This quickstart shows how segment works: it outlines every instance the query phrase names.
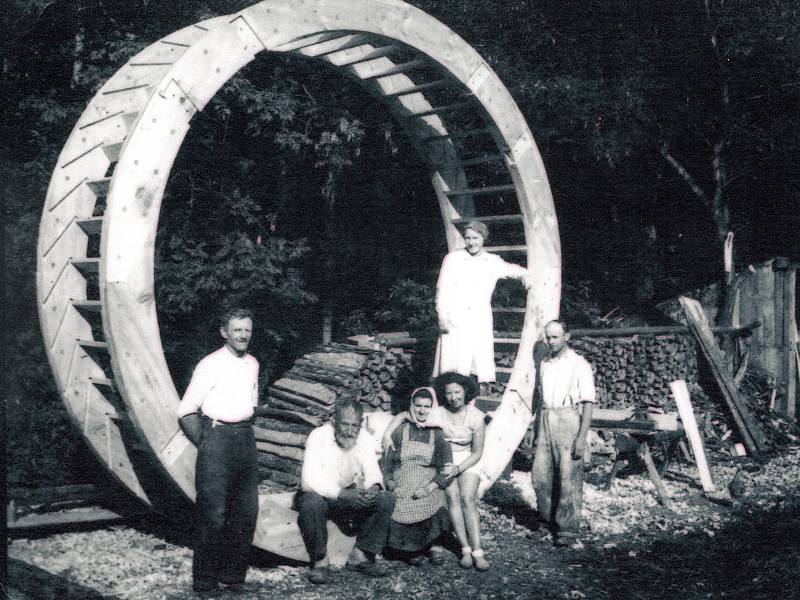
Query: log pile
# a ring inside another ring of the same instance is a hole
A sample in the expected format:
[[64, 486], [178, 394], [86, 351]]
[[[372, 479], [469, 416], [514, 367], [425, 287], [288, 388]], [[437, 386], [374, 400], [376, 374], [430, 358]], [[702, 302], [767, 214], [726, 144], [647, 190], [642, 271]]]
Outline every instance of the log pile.
[[[678, 379], [685, 379], [690, 385], [698, 381], [696, 344], [689, 332], [677, 334], [594, 337], [575, 337], [570, 342], [571, 347], [591, 363], [594, 371], [598, 397], [598, 406], [603, 408], [620, 409], [635, 405], [639, 416], [643, 416], [649, 411], [675, 412], [674, 402], [670, 393], [669, 382]], [[495, 352], [496, 367], [514, 367], [515, 352], [504, 350]], [[491, 393], [501, 395], [506, 387], [501, 380], [488, 386]], [[505, 333], [500, 335], [509, 336], [514, 334]]]
[[258, 459], [261, 479], [274, 487], [292, 489], [298, 487], [303, 457], [305, 442], [310, 431], [331, 418], [337, 400], [347, 397], [356, 399], [364, 405], [365, 412], [380, 410], [390, 411], [392, 403], [392, 393], [401, 377], [411, 369], [412, 352], [397, 348], [371, 348], [335, 343], [320, 346], [296, 360], [290, 370], [269, 386], [265, 402], [258, 409], [255, 432], [259, 455]]
[[691, 384], [698, 380], [696, 347], [693, 338], [687, 334], [668, 334], [651, 336], [577, 338], [570, 341], [571, 346], [592, 364], [595, 375], [599, 406], [605, 408], [623, 408], [633, 405], [641, 417], [649, 411], [660, 409], [666, 412], [675, 412], [675, 408], [669, 385], [671, 381], [682, 379]]

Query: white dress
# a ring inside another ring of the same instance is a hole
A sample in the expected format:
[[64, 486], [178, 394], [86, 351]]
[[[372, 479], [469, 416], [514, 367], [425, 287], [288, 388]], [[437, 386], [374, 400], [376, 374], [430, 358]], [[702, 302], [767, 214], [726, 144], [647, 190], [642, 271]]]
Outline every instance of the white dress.
[[527, 272], [525, 268], [505, 261], [497, 255], [485, 252], [475, 256], [462, 249], [448, 254], [444, 258], [438, 279], [436, 303], [440, 322], [447, 327], [448, 333], [441, 335], [438, 341], [434, 363], [433, 376], [452, 371], [465, 375], [476, 374], [480, 382], [495, 381], [494, 338], [491, 299], [497, 280], [501, 278], [523, 278]]

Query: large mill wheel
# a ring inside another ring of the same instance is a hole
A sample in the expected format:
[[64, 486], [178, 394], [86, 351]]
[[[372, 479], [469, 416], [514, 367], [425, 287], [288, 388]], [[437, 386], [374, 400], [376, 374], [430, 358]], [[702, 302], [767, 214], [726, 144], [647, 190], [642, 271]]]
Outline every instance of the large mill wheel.
[[[261, 51], [290, 52], [327, 62], [385, 102], [431, 169], [433, 190], [442, 212], [449, 249], [464, 244], [455, 226], [471, 217], [499, 227], [517, 228], [521, 242], [486, 249], [524, 258], [536, 275], [529, 291], [517, 356], [503, 400], [489, 427], [481, 467], [484, 492], [510, 460], [530, 421], [530, 400], [534, 378], [532, 348], [546, 321], [557, 316], [560, 291], [560, 244], [550, 190], [536, 145], [515, 102], [492, 70], [468, 44], [437, 20], [398, 0], [266, 0], [238, 13], [187, 28], [154, 44], [132, 59], [98, 92], [71, 135], [55, 169], [42, 218], [39, 247], [38, 284], [41, 319], [49, 357], [64, 400], [97, 454], [115, 475], [142, 499], [148, 500], [134, 454], [143, 453], [164, 470], [187, 497], [194, 498], [194, 448], [179, 431], [174, 413], [179, 399], [167, 367], [159, 334], [154, 296], [154, 248], [161, 201], [170, 171], [194, 114], [202, 109], [222, 85]], [[307, 559], [286, 494], [262, 495], [255, 545], [287, 557]], [[471, 173], [489, 164], [506, 179], [488, 184]]]

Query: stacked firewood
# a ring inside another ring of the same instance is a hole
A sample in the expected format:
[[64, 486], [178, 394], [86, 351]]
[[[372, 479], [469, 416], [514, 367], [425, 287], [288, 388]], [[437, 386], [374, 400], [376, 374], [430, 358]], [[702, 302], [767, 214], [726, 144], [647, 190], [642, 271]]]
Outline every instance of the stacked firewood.
[[337, 400], [347, 397], [356, 399], [364, 404], [365, 411], [390, 410], [392, 402], [392, 390], [396, 387], [399, 377], [410, 368], [413, 353], [399, 348], [368, 348], [344, 344], [319, 345], [313, 351], [296, 360], [290, 370], [269, 387], [266, 401], [259, 407], [255, 430], [261, 479], [281, 488], [290, 489], [298, 486], [306, 438], [311, 430], [327, 421], [332, 415]]
[[[697, 364], [697, 349], [693, 338], [688, 334], [639, 335], [628, 337], [575, 337], [570, 342], [571, 347], [591, 363], [594, 371], [599, 406], [603, 408], [624, 408], [634, 405], [641, 414], [651, 411], [675, 412], [669, 384], [672, 380], [685, 379], [690, 385], [698, 381]], [[505, 349], [495, 352], [496, 366], [501, 367], [513, 367], [516, 353]], [[489, 389], [492, 394], [502, 395], [505, 385], [499, 376], [499, 381], [490, 385]]]
[[633, 405], [642, 413], [658, 408], [673, 413], [675, 409], [669, 385], [671, 381], [682, 379], [691, 384], [698, 380], [696, 347], [693, 338], [687, 334], [669, 334], [665, 335], [643, 335], [628, 337], [610, 337], [574, 338], [569, 344], [592, 364], [595, 375], [599, 406], [606, 408], [623, 408]]

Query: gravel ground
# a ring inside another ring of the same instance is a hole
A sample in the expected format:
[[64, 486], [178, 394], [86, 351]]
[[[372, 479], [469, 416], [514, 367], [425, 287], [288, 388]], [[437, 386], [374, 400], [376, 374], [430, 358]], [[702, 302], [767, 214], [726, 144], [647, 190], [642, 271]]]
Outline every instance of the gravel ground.
[[[694, 467], [678, 464], [668, 471], [664, 480], [673, 505], [670, 511], [657, 504], [655, 490], [644, 472], [622, 474], [607, 492], [602, 489], [610, 464], [600, 465], [587, 474], [583, 514], [587, 532], [573, 548], [554, 548], [549, 537], [530, 539], [526, 537], [534, 520], [533, 495], [528, 472], [514, 471], [491, 489], [480, 506], [485, 545], [493, 569], [483, 574], [459, 568], [453, 555], [443, 567], [414, 567], [392, 560], [392, 574], [384, 580], [368, 580], [347, 571], [336, 572], [330, 585], [315, 587], [306, 582], [306, 566], [274, 563], [274, 558], [257, 552], [247, 578], [251, 589], [237, 598], [296, 598], [328, 600], [405, 597], [421, 600], [443, 597], [470, 598], [618, 598], [633, 599], [674, 598], [741, 598], [800, 599], [795, 583], [800, 567], [800, 449], [794, 448], [763, 463], [724, 461], [712, 465], [715, 482], [724, 487], [742, 467], [745, 493], [728, 506], [712, 503], [703, 496]], [[190, 532], [169, 529], [162, 523], [150, 520], [127, 526], [10, 541], [9, 556], [29, 563], [113, 598], [181, 600], [192, 597]]]

